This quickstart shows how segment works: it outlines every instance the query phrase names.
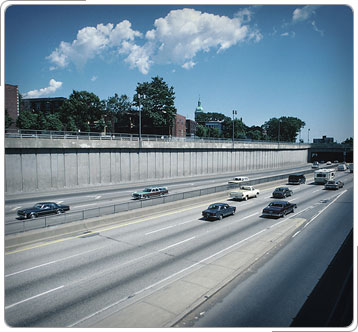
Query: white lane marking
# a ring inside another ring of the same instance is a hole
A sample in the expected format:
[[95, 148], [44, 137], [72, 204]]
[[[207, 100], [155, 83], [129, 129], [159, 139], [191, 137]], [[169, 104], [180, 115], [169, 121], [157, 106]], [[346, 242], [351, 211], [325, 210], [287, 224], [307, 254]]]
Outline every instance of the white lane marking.
[[312, 192], [313, 193], [323, 190], [321, 189], [322, 188], [318, 189]]
[[293, 238], [298, 235], [301, 231], [297, 231], [292, 237]]
[[305, 224], [304, 228], [306, 227], [312, 222], [320, 215], [331, 205], [346, 192], [348, 191], [346, 190], [345, 190], [341, 193], [326, 206], [321, 210], [313, 217], [311, 219], [308, 223]]
[[140, 290], [106, 307], [101, 309], [102, 310], [97, 311], [90, 315], [85, 317], [78, 321], [68, 326], [69, 327], [73, 327], [109, 309], [132, 297], [140, 294], [178, 275], [216, 256], [252, 238], [261, 233], [267, 231], [264, 229], [252, 235], [247, 238], [237, 242], [230, 246], [225, 248], [218, 252], [195, 263], [179, 271], [172, 274], [167, 277]]
[[96, 204], [98, 203], [92, 203], [88, 204], [75, 206], [74, 205], [73, 209], [78, 208], [84, 207]]
[[63, 200], [59, 201], [56, 203], [59, 204], [63, 203]]
[[257, 213], [254, 213], [250, 215], [244, 217], [239, 220], [243, 220], [251, 217], [259, 214], [259, 212], [255, 212]]
[[99, 195], [95, 197], [95, 200], [99, 199], [100, 197], [101, 199], [101, 195]]
[[145, 233], [145, 235], [149, 235], [152, 234], [168, 229], [178, 226], [183, 225], [187, 223], [188, 223], [198, 220], [196, 219], [192, 220], [190, 220], [180, 223], [173, 225], [172, 225], [158, 229], [147, 233]]
[[177, 225], [170, 225], [172, 226], [168, 226], [157, 230], [155, 230], [144, 234], [147, 235], [148, 235], [158, 232], [168, 229], [175, 227]]
[[16, 211], [16, 210], [21, 208], [21, 206], [17, 206], [19, 207], [16, 207], [10, 210], [12, 211]]
[[9, 306], [5, 306], [5, 310], [6, 310], [18, 305], [31, 300], [47, 294], [55, 291], [64, 287], [64, 285], [58, 287], [47, 291], [31, 297], [18, 302], [10, 305]]
[[176, 246], [189, 241], [197, 237], [194, 237], [196, 236], [189, 238], [185, 240], [179, 242], [172, 245], [171, 245], [159, 250], [159, 252], [163, 251]]
[[35, 269], [49, 265], [53, 264], [69, 259], [85, 254], [98, 250], [99, 249], [93, 249], [88, 251], [80, 253], [70, 256], [60, 259], [52, 261], [29, 268], [12, 273], [5, 275], [5, 278], [29, 271]]

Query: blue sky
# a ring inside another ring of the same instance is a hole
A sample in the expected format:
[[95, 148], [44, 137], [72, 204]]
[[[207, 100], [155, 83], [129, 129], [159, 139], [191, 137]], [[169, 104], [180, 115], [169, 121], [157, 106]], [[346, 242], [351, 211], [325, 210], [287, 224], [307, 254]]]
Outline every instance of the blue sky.
[[19, 85], [19, 92], [26, 97], [69, 97], [73, 90], [87, 90], [105, 99], [116, 94], [125, 94], [132, 98], [138, 83], [151, 81], [154, 76], [161, 76], [175, 91], [177, 112], [193, 120], [199, 94], [205, 111], [223, 113], [231, 117], [234, 108], [246, 125], [261, 125], [272, 117], [289, 116], [298, 117], [306, 123], [300, 136], [307, 141], [310, 128], [310, 140], [326, 135], [340, 142], [353, 135], [353, 15], [351, 7], [340, 5], [271, 5], [253, 6], [231, 5], [214, 6], [208, 5], [193, 6], [151, 5], [14, 5], [7, 8], [5, 14], [5, 83]]

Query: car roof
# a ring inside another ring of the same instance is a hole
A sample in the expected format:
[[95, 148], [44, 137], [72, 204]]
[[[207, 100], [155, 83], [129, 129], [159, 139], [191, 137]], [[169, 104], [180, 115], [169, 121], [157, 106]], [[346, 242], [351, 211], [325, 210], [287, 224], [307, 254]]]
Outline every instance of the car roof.
[[55, 202], [37, 202], [39, 203], [35, 203], [38, 204], [55, 204]]
[[281, 201], [278, 200], [274, 201], [273, 201], [269, 203], [280, 204], [285, 204], [289, 202], [287, 201], [283, 201], [279, 200]]
[[209, 205], [216, 205], [220, 206], [227, 205], [227, 203], [213, 203]]
[[279, 187], [275, 188], [275, 190], [285, 190], [290, 188], [287, 187]]

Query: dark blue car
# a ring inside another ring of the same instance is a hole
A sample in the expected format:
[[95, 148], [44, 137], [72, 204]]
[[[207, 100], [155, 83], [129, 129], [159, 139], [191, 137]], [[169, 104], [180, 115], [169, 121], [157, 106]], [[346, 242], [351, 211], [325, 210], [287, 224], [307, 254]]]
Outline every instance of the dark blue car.
[[214, 203], [209, 206], [207, 210], [202, 211], [202, 216], [203, 214], [204, 219], [208, 220], [211, 219], [217, 219], [221, 220], [222, 218], [227, 216], [230, 215], [234, 215], [236, 211], [236, 207], [228, 205], [229, 204], [223, 203]]
[[66, 211], [70, 210], [70, 207], [66, 205], [62, 205], [52, 202], [41, 202], [43, 203], [38, 203], [33, 206], [34, 207], [19, 210], [17, 211], [17, 215], [18, 215], [20, 219], [32, 219], [43, 216], [51, 214], [60, 214], [65, 212]]

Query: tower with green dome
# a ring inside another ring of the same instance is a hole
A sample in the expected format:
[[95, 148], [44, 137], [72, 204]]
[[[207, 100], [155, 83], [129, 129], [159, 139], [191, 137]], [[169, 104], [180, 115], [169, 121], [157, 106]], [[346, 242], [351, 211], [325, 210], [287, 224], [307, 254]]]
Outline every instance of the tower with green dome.
[[200, 114], [203, 114], [204, 112], [204, 110], [202, 106], [201, 107], [201, 102], [200, 97], [199, 95], [198, 105], [195, 110], [195, 120], [197, 120], [197, 116]]

